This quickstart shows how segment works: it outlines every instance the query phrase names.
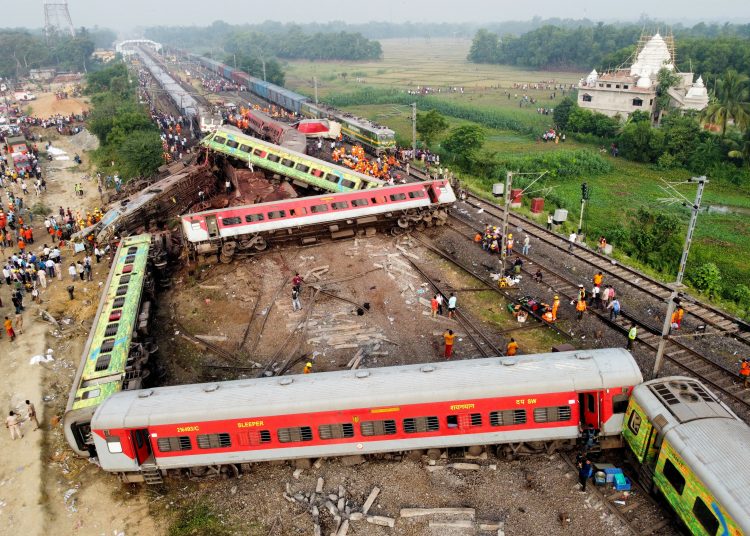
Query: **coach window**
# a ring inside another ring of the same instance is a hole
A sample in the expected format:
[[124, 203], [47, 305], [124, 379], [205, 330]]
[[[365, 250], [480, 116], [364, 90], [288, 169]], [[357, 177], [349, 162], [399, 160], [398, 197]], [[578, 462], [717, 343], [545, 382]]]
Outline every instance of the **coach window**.
[[515, 409], [513, 410], [506, 410], [494, 411], [490, 413], [490, 426], [507, 426], [525, 424], [527, 421], [526, 411], [522, 409]]
[[95, 365], [95, 371], [98, 372], [103, 371], [108, 369], [110, 364], [111, 358], [111, 353], [100, 353]]
[[307, 214], [307, 209], [304, 207], [300, 207], [295, 209], [290, 209], [289, 214], [290, 212], [290, 216], [294, 217], [295, 216], [303, 216]]
[[469, 415], [465, 414], [459, 415], [448, 415], [446, 418], [446, 424], [449, 429], [454, 429], [459, 428], [463, 429], [480, 426], [482, 425], [482, 416], [478, 413], [474, 413]]
[[554, 422], [569, 421], [571, 418], [571, 410], [570, 406], [552, 406], [554, 407], [538, 408], [534, 408], [534, 422], [539, 423]]
[[197, 444], [200, 449], [204, 449], [227, 448], [231, 447], [231, 439], [229, 433], [217, 433], [213, 434], [205, 434], [197, 435]]
[[716, 516], [700, 497], [697, 496], [692, 511], [698, 521], [709, 535], [714, 535], [717, 533], [720, 524]]
[[237, 225], [241, 223], [242, 223], [241, 217], [227, 217], [222, 219], [222, 224], [225, 226]]
[[291, 160], [287, 159], [282, 159], [281, 162], [281, 164], [287, 167], [293, 168], [295, 166], [295, 162]]
[[191, 440], [189, 436], [176, 436], [174, 437], [163, 437], [157, 439], [157, 446], [160, 452], [184, 451], [192, 449]]
[[237, 141], [233, 140], [228, 140], [226, 143], [227, 146], [231, 148], [235, 148], [236, 149], [239, 145], [239, 143]]
[[405, 200], [406, 198], [406, 194], [400, 193], [398, 194], [394, 194], [390, 195], [391, 202], [392, 201], [396, 201]]
[[439, 430], [439, 422], [438, 417], [434, 416], [429, 417], [409, 418], [403, 420], [403, 428], [405, 433], [415, 433], [430, 432]]
[[267, 430], [251, 430], [251, 431], [238, 433], [238, 441], [240, 446], [256, 446], [265, 443], [269, 443], [271, 440], [271, 433]]
[[340, 202], [335, 202], [331, 204], [331, 207], [335, 210], [347, 209], [348, 208], [348, 204], [345, 200]]
[[409, 198], [415, 199], [416, 198], [421, 198], [425, 197], [426, 193], [422, 190], [418, 190], [420, 191], [409, 192]]
[[261, 158], [265, 158], [267, 154], [268, 153], [262, 150], [263, 149], [258, 148], [253, 151], [253, 154]]
[[280, 158], [278, 155], [272, 154], [268, 154], [266, 158], [268, 160], [274, 162], [279, 162]]
[[618, 394], [613, 396], [612, 400], [613, 406], [613, 413], [618, 414], [623, 414], [626, 412], [629, 398], [628, 398], [627, 394]]
[[299, 427], [282, 428], [277, 431], [278, 438], [281, 443], [313, 441], [313, 436], [311, 427], [307, 426]]
[[226, 138], [221, 136], [215, 136], [212, 141], [213, 141], [219, 144], [225, 144], [226, 140]]
[[286, 212], [284, 210], [280, 210], [278, 211], [273, 211], [268, 213], [268, 216], [269, 220], [283, 218], [286, 216]]
[[686, 482], [684, 477], [670, 459], [666, 459], [664, 466], [663, 473], [665, 477], [675, 490], [678, 495], [682, 495]]
[[325, 179], [326, 180], [333, 183], [338, 184], [339, 180], [339, 177], [333, 174], [329, 174], [326, 174]]
[[637, 411], [633, 411], [630, 416], [628, 423], [628, 427], [634, 435], [638, 435], [642, 419], [640, 415]]
[[396, 420], [374, 420], [372, 421], [364, 421], [360, 423], [360, 431], [363, 436], [395, 435], [397, 431], [396, 426]]
[[321, 176], [323, 172], [321, 170], [317, 169], [313, 169], [309, 172], [314, 176], [319, 177]]
[[328, 207], [325, 203], [320, 205], [315, 205], [311, 207], [311, 212], [314, 213], [324, 213], [328, 211]]
[[308, 168], [310, 167], [300, 163], [295, 166], [295, 168], [299, 171], [306, 173], [308, 172], [310, 168]]
[[352, 206], [358, 207], [363, 206], [368, 206], [369, 202], [365, 199], [354, 199], [356, 200], [352, 200]]
[[354, 182], [349, 180], [343, 179], [341, 181], [342, 188], [343, 187], [350, 189], [356, 189], [357, 184]]
[[354, 434], [353, 424], [349, 423], [340, 424], [320, 425], [318, 428], [318, 433], [321, 440], [325, 440], [347, 438], [352, 438]]
[[264, 215], [262, 214], [250, 214], [245, 216], [245, 221], [249, 223], [250, 223], [258, 221], [263, 221], [264, 219]]
[[107, 437], [107, 446], [110, 453], [123, 453], [121, 442], [119, 437]]
[[252, 147], [249, 146], [244, 144], [240, 144], [239, 146], [239, 150], [245, 153], [249, 153], [248, 154], [252, 152]]

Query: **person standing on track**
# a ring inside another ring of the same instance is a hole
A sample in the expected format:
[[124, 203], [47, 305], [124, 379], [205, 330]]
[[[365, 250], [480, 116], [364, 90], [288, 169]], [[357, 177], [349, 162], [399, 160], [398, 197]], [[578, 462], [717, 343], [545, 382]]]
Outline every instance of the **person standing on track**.
[[506, 256], [510, 257], [512, 255], [513, 249], [514, 244], [513, 235], [509, 233], [507, 239], [507, 247]]
[[582, 319], [585, 312], [587, 308], [586, 301], [583, 299], [579, 299], [576, 304], [577, 318], [579, 321]]
[[450, 329], [449, 329], [443, 334], [445, 346], [444, 351], [444, 357], [451, 360], [455, 336], [454, 332]]
[[522, 246], [522, 254], [527, 257], [530, 247], [530, 239], [528, 235], [525, 235], [524, 240]]
[[739, 374], [743, 382], [743, 386], [746, 388], [750, 387], [750, 360], [747, 358], [743, 358], [741, 361]]
[[610, 311], [610, 321], [616, 321], [618, 316], [620, 313], [621, 308], [619, 300], [615, 296], [610, 302], [607, 307]]
[[452, 293], [451, 292], [448, 302], [448, 319], [452, 319], [454, 314], [455, 314], [457, 306], [457, 300], [456, 296]]
[[438, 307], [437, 295], [434, 295], [430, 302], [431, 310], [431, 317], [433, 318], [437, 317]]
[[555, 322], [557, 319], [557, 314], [560, 304], [560, 300], [558, 295], [555, 295], [554, 298], [551, 310], [552, 318], [552, 322]]
[[588, 479], [590, 478], [593, 472], [593, 467], [590, 460], [584, 456], [581, 460], [578, 465], [579, 473], [579, 482], [581, 486], [581, 492], [586, 492], [586, 487]]
[[575, 243], [577, 238], [577, 234], [573, 231], [569, 236], [568, 240], [569, 240], [568, 252], [572, 254]]
[[627, 349], [630, 350], [633, 348], [634, 341], [636, 340], [637, 336], [637, 328], [635, 324], [632, 324], [630, 329], [628, 333], [628, 336]]
[[438, 315], [442, 316], [443, 314], [443, 296], [441, 293], [437, 293], [435, 296], [438, 306], [438, 310], [437, 308]]
[[553, 218], [553, 217], [552, 213], [549, 213], [547, 217], [547, 230], [552, 230]]
[[299, 287], [293, 287], [292, 292], [292, 300], [293, 312], [295, 312], [302, 309], [302, 307], [300, 301], [300, 292]]
[[601, 271], [598, 271], [593, 277], [593, 282], [594, 286], [599, 287], [601, 287], [603, 280], [603, 275]]

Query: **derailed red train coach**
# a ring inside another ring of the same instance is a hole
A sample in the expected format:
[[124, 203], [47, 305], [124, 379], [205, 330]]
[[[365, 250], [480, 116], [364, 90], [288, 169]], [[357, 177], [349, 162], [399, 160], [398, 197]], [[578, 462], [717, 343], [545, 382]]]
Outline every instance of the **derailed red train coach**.
[[499, 454], [550, 451], [574, 444], [579, 436], [579, 426], [592, 425], [600, 434], [603, 446], [619, 444], [623, 419], [631, 389], [644, 380], [633, 357], [623, 349], [592, 350], [330, 372], [169, 387], [123, 392], [111, 396], [98, 408], [91, 425], [101, 468], [121, 474], [125, 481], [160, 478], [170, 472], [202, 474], [209, 469], [237, 472], [240, 464], [272, 460], [367, 454], [469, 446], [497, 446]]
[[341, 193], [313, 196], [206, 211], [182, 216], [183, 236], [193, 252], [203, 254], [221, 252], [222, 260], [227, 261], [238, 251], [262, 251], [277, 239], [286, 241], [295, 236], [306, 244], [326, 234], [332, 238], [346, 238], [362, 230], [387, 228], [395, 235], [413, 227], [443, 225], [447, 219], [447, 210], [456, 200], [455, 194], [448, 180], [436, 180]]

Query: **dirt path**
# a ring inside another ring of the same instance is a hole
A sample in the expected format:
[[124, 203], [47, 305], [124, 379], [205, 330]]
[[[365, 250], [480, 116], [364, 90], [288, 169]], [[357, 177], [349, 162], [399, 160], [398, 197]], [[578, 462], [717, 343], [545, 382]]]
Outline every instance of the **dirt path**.
[[[126, 489], [118, 480], [87, 461], [75, 459], [63, 441], [61, 424], [52, 425], [62, 414], [71, 384], [100, 294], [100, 284], [107, 278], [107, 265], [94, 265], [93, 282], [76, 282], [76, 300], [70, 301], [65, 288], [70, 284], [65, 268], [63, 281], [52, 280], [43, 292], [41, 305], [31, 303], [29, 298], [25, 298], [24, 331], [12, 344], [4, 333], [0, 343], [0, 408], [5, 412], [18, 409], [25, 419], [25, 399], [31, 400], [36, 405], [42, 427], [36, 432], [28, 421], [23, 424], [23, 439], [12, 441], [7, 431], [0, 433], [0, 447], [5, 457], [0, 469], [0, 533], [28, 536], [59, 534], [98, 536], [102, 534], [161, 534], [148, 514], [148, 503], [144, 493]], [[53, 138], [53, 145], [67, 153], [72, 158], [43, 163], [49, 190], [38, 197], [32, 193], [25, 201], [31, 207], [40, 203], [56, 214], [59, 206], [84, 211], [98, 206], [99, 198], [95, 181], [84, 182], [85, 197], [81, 199], [74, 198], [73, 183], [81, 182], [82, 168], [73, 165], [72, 157], [77, 151], [84, 159], [83, 168], [88, 168], [87, 156], [78, 149], [74, 138]], [[39, 318], [39, 308], [51, 311], [59, 318], [69, 322], [62, 334]], [[31, 247], [39, 250], [47, 240], [42, 216], [34, 215], [33, 224], [36, 241]], [[3, 283], [0, 292], [4, 307], [0, 308], [0, 319], [14, 314], [9, 287]], [[53, 349], [55, 361], [42, 364], [29, 364], [30, 357], [46, 353], [48, 347]], [[71, 249], [63, 248], [64, 265], [83, 254], [74, 255]], [[0, 259], [4, 262], [13, 251], [6, 249]]]

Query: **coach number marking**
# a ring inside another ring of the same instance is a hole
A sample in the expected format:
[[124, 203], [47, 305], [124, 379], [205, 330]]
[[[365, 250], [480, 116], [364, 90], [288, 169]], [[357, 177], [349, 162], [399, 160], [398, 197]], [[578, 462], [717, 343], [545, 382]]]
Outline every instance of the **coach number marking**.
[[259, 427], [264, 425], [264, 421], [260, 420], [258, 421], [249, 421], [237, 423], [237, 427], [240, 428], [244, 428]]
[[199, 426], [189, 426], [185, 427], [177, 427], [177, 431], [178, 433], [189, 432], [195, 432], [199, 431]]

